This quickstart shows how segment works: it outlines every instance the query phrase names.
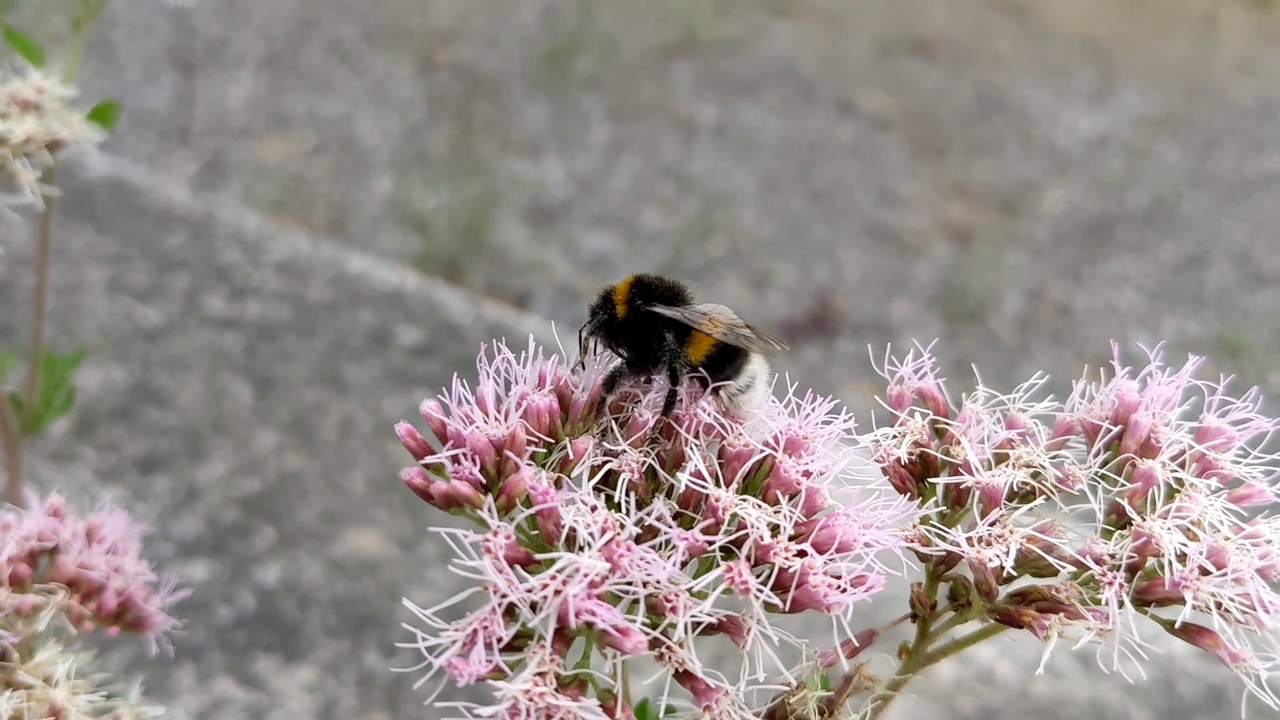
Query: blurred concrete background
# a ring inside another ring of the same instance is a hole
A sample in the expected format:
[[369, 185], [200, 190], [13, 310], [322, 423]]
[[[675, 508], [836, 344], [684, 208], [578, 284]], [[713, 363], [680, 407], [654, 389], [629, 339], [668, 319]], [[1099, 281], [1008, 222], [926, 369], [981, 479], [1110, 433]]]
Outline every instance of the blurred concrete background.
[[[1267, 0], [652, 0], [424, 1], [288, 0], [114, 2], [92, 36], [84, 68], [85, 99], [120, 98], [126, 115], [101, 156], [68, 165], [54, 254], [53, 342], [91, 345], [78, 410], [30, 452], [38, 482], [116, 498], [154, 526], [151, 555], [195, 590], [180, 612], [191, 620], [172, 661], [115, 652], [179, 718], [430, 718], [409, 676], [393, 674], [402, 594], [424, 603], [450, 595], [441, 572], [444, 549], [423, 531], [434, 518], [398, 484], [404, 457], [390, 428], [457, 371], [468, 374], [481, 341], [577, 327], [592, 289], [636, 269], [674, 274], [794, 343], [779, 369], [863, 409], [877, 389], [866, 348], [937, 338], [951, 377], [961, 384], [975, 363], [988, 383], [1009, 387], [1039, 369], [1065, 379], [1108, 358], [1107, 341], [1168, 342], [1275, 394], [1280, 387], [1280, 241], [1280, 136], [1280, 9]], [[1096, 670], [1091, 652], [1059, 653], [1040, 678], [1036, 643], [1001, 638], [911, 687], [892, 718], [1205, 718], [1237, 715], [1240, 688], [1205, 655], [1171, 646], [1136, 686]], [[10, 225], [0, 238], [0, 341], [26, 336], [15, 308], [28, 292], [29, 237]]]

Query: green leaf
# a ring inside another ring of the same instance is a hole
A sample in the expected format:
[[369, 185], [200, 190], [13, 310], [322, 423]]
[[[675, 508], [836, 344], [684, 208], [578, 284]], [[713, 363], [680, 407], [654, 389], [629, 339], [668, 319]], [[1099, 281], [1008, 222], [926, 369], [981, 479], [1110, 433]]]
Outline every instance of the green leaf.
[[644, 698], [635, 705], [632, 710], [637, 720], [659, 720], [658, 710], [650, 703], [649, 698]]
[[35, 436], [55, 421], [68, 413], [74, 405], [76, 392], [72, 376], [87, 355], [87, 349], [81, 348], [69, 354], [62, 355], [48, 351], [41, 358], [35, 402], [30, 408], [23, 407], [20, 400], [15, 401], [15, 410], [19, 415], [21, 432], [28, 437]]
[[35, 39], [19, 30], [14, 26], [5, 24], [3, 31], [3, 38], [10, 48], [34, 67], [43, 67], [45, 63], [45, 53], [41, 45]]
[[85, 114], [88, 121], [96, 124], [108, 131], [114, 130], [122, 111], [121, 105], [117, 102], [113, 100], [107, 100], [97, 103]]

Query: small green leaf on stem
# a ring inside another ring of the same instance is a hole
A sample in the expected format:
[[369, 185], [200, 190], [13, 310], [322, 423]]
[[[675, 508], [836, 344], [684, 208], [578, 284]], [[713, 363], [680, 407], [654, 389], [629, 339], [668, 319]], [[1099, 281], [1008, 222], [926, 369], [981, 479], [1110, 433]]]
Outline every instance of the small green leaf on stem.
[[112, 100], [104, 100], [94, 105], [86, 114], [86, 119], [108, 131], [113, 131], [121, 115], [122, 109], [119, 102]]
[[30, 36], [11, 25], [5, 24], [3, 31], [3, 36], [6, 43], [12, 50], [34, 67], [43, 67], [45, 63], [45, 52], [40, 43]]
[[64, 355], [46, 351], [41, 358], [38, 385], [33, 402], [29, 408], [17, 392], [11, 393], [10, 399], [20, 420], [20, 432], [27, 437], [33, 437], [70, 411], [74, 405], [76, 390], [73, 380], [73, 374], [87, 355], [87, 349], [81, 348], [71, 353]]
[[647, 698], [643, 698], [632, 709], [633, 714], [637, 720], [660, 720], [665, 717], [672, 715], [677, 711], [674, 706], [668, 705], [664, 708], [659, 708]]

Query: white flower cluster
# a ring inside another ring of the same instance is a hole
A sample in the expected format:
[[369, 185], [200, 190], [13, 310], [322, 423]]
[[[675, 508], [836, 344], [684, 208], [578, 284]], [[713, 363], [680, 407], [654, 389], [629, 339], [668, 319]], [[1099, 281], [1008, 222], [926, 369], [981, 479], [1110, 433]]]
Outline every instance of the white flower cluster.
[[48, 70], [34, 68], [25, 64], [19, 67], [0, 68], [0, 175], [0, 208], [34, 205], [42, 210], [45, 196], [52, 196], [56, 190], [42, 181], [45, 172], [53, 165], [56, 154], [70, 147], [100, 142], [106, 135], [102, 129], [85, 118], [84, 113], [70, 107], [67, 102], [76, 95], [76, 91]]

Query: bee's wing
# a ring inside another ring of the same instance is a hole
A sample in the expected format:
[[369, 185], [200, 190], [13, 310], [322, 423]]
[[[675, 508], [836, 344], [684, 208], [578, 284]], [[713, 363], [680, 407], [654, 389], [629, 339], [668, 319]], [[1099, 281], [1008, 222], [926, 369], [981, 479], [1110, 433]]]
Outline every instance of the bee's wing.
[[754, 352], [765, 353], [790, 349], [786, 344], [744, 322], [730, 309], [723, 305], [710, 303], [682, 306], [655, 305], [645, 308], [656, 313], [682, 322], [722, 342]]

